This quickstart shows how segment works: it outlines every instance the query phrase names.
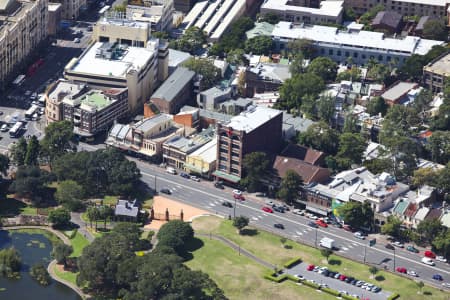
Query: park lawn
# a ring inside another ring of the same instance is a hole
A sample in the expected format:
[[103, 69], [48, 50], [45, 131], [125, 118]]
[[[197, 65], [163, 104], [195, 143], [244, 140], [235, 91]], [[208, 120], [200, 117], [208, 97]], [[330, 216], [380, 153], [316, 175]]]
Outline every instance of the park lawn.
[[105, 205], [112, 206], [110, 205], [115, 205], [117, 204], [118, 196], [105, 196], [103, 200], [103, 204]]
[[28, 206], [23, 207], [21, 210], [21, 214], [28, 215], [37, 215], [37, 208], [33, 207], [26, 205]]
[[73, 252], [70, 257], [78, 257], [81, 255], [83, 248], [87, 246], [89, 243], [89, 242], [81, 233], [77, 232], [74, 238], [71, 239], [71, 244], [73, 248]]
[[329, 300], [336, 298], [327, 294], [318, 292], [311, 288], [304, 286], [300, 286], [290, 281], [286, 281], [282, 283], [275, 283], [263, 278], [268, 269], [258, 264], [245, 256], [239, 256], [237, 252], [233, 250], [219, 241], [202, 238], [203, 245], [192, 252], [193, 258], [185, 263], [190, 268], [194, 270], [200, 270], [208, 274], [218, 285], [229, 299], [288, 299]]
[[[280, 267], [287, 261], [293, 258], [299, 257], [306, 262], [318, 265], [327, 265], [322, 256], [320, 250], [288, 240], [286, 244], [292, 246], [292, 250], [281, 247], [280, 236], [275, 235], [262, 230], [257, 230], [249, 226], [247, 230], [255, 235], [238, 235], [231, 221], [221, 219], [214, 217], [202, 217], [194, 220], [192, 224], [194, 229], [198, 232], [218, 234], [225, 237], [234, 242], [255, 255], [267, 261]], [[402, 299], [407, 299], [416, 300], [423, 299], [424, 295], [417, 295], [418, 289], [416, 283], [412, 280], [395, 275], [388, 272], [380, 271], [376, 274], [377, 279], [370, 279], [369, 266], [359, 263], [334, 255], [329, 258], [330, 263], [329, 268], [344, 273], [348, 272], [352, 276], [378, 285], [387, 291], [399, 293]], [[423, 291], [428, 292], [427, 299], [444, 299], [448, 300], [448, 294], [429, 286], [424, 286]]]
[[68, 271], [65, 271], [61, 270], [61, 266], [56, 264], [53, 266], [55, 274], [57, 277], [67, 281], [77, 286], [76, 279], [78, 272], [76, 273]]

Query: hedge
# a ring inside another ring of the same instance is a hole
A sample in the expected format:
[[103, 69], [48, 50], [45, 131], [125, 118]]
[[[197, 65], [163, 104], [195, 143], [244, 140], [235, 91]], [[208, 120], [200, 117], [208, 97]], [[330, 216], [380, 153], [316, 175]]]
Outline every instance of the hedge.
[[302, 261], [301, 258], [295, 258], [293, 259], [292, 259], [287, 262], [283, 265], [286, 268], [291, 268], [292, 266], [297, 264], [301, 262]]
[[393, 294], [386, 299], [388, 300], [394, 300], [400, 297], [400, 295], [396, 293]]
[[287, 275], [285, 274], [278, 276], [274, 276], [278, 273], [274, 272], [270, 272], [266, 274], [265, 273], [264, 278], [270, 280], [274, 282], [279, 283], [287, 279]]
[[348, 300], [357, 300], [357, 298], [355, 298], [355, 297], [344, 294], [341, 294], [341, 298]]
[[321, 290], [331, 295], [338, 297], [340, 294], [341, 293], [333, 289], [329, 288], [323, 287]]
[[302, 282], [303, 284], [316, 289], [319, 289], [319, 285], [306, 280]]
[[299, 278], [290, 274], [286, 274], [286, 278], [292, 281], [297, 282], [297, 283], [301, 281]]

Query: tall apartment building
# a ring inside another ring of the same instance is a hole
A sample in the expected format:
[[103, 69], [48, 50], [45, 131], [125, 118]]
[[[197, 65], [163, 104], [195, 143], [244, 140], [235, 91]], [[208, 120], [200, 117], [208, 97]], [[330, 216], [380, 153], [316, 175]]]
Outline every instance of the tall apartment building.
[[23, 66], [22, 64], [25, 60], [39, 45], [47, 36], [48, 12], [48, 0], [25, 1], [11, 0], [5, 0], [0, 3], [0, 88], [4, 89], [8, 83], [15, 77]]
[[66, 20], [74, 20], [78, 18], [80, 14], [80, 10], [87, 7], [86, 6], [86, 0], [52, 0], [52, 2], [61, 3], [62, 7], [62, 18]]
[[386, 11], [394, 11], [402, 15], [411, 16], [431, 16], [440, 18], [446, 16], [448, 7], [450, 0], [345, 0], [344, 5], [347, 8], [352, 8], [356, 13], [362, 14], [369, 10], [373, 7], [380, 4], [384, 6]]
[[128, 100], [130, 112], [134, 113], [142, 111], [144, 102], [150, 97], [153, 91], [160, 82], [164, 81], [167, 75], [168, 57], [168, 49], [166, 44], [161, 45], [156, 38], [148, 42], [147, 47], [134, 47], [117, 43], [108, 43], [96, 42], [89, 48], [78, 58], [72, 59], [66, 66], [64, 72], [64, 76], [67, 80], [84, 83], [93, 88], [103, 89], [114, 88], [128, 88]]
[[173, 20], [174, 3], [173, 0], [128, 0], [128, 4], [126, 10], [126, 15], [127, 19], [138, 21], [147, 22], [152, 25], [151, 26], [152, 31], [168, 31], [171, 27]]
[[256, 106], [250, 106], [248, 110], [233, 118], [228, 122], [217, 124], [216, 134], [218, 139], [216, 169], [212, 174], [217, 178], [233, 183], [238, 183], [244, 175], [242, 162], [246, 154], [258, 151], [264, 152], [270, 154], [274, 154], [278, 152], [282, 141], [282, 112], [274, 109]]

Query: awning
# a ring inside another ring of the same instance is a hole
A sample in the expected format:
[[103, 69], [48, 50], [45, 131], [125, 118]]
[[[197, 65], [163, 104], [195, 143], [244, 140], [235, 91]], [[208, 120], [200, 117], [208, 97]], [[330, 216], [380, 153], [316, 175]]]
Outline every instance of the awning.
[[214, 171], [212, 175], [223, 179], [230, 182], [234, 183], [238, 183], [241, 179], [240, 177], [230, 174], [226, 173], [222, 171], [217, 170], [215, 171]]
[[309, 206], [311, 205], [306, 205], [306, 210], [307, 210], [320, 214], [324, 216], [327, 216], [329, 212], [329, 211], [315, 207]]

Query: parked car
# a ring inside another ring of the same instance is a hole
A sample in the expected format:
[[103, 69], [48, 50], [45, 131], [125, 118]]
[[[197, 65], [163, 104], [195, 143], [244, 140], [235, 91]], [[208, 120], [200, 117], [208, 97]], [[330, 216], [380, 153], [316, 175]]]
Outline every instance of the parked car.
[[340, 273], [336, 273], [334, 277], [335, 279], [339, 279], [341, 275]]
[[347, 225], [343, 225], [343, 229], [350, 232], [353, 232], [353, 228], [352, 230], [351, 226]]
[[377, 293], [381, 291], [381, 288], [377, 286], [374, 286], [371, 290], [372, 292]]
[[339, 276], [339, 280], [343, 281], [348, 277], [342, 274]]
[[423, 257], [421, 261], [422, 261], [422, 263], [432, 266], [436, 265], [435, 264], [433, 260], [427, 257]]
[[343, 226], [340, 222], [334, 221], [332, 221], [332, 225], [339, 228], [342, 228]]
[[275, 223], [274, 226], [275, 228], [280, 229], [284, 229], [284, 225], [280, 223]]
[[299, 280], [305, 280], [305, 276], [304, 278], [302, 275], [298, 274], [293, 276], [297, 277]]
[[328, 268], [326, 267], [321, 267], [320, 269], [319, 267], [318, 273], [321, 274], [322, 274], [326, 271], [328, 271]]
[[407, 272], [406, 268], [402, 267], [398, 267], [397, 266], [396, 271], [400, 273], [406, 274]]
[[304, 215], [304, 211], [299, 209], [293, 209], [292, 212], [294, 214], [302, 216]]
[[273, 208], [273, 210], [277, 212], [284, 213], [285, 211], [283, 207], [281, 206], [274, 205]]
[[415, 271], [411, 270], [406, 272], [408, 273], [407, 274], [413, 277], [418, 277], [418, 275]]
[[315, 265], [311, 264], [307, 266], [307, 271], [312, 271], [315, 267]]
[[159, 191], [162, 193], [170, 195], [171, 193], [171, 191], [167, 188], [163, 188]]
[[404, 248], [404, 244], [398, 241], [396, 241], [392, 243], [395, 247]]
[[441, 256], [436, 256], [436, 260], [440, 261], [441, 262], [445, 262], [443, 263], [447, 262], [447, 259], [445, 257]]
[[242, 191], [236, 189], [232, 191], [234, 193], [232, 194], [238, 195], [242, 195]]
[[428, 250], [427, 250], [425, 251], [424, 252], [424, 256], [430, 258], [435, 259], [436, 257], [436, 256], [432, 251]]
[[262, 209], [264, 212], [273, 213], [273, 210], [269, 207], [265, 206], [263, 207], [262, 208]]
[[221, 189], [224, 189], [223, 183], [220, 181], [218, 181], [214, 183], [214, 187]]
[[318, 226], [315, 222], [311, 221], [310, 222], [309, 220], [308, 225], [314, 228], [318, 228]]
[[364, 234], [362, 232], [358, 231], [354, 233], [354, 237], [355, 237], [359, 239], [364, 240], [365, 238]]
[[199, 178], [196, 176], [190, 176], [190, 179], [197, 182], [200, 182], [200, 178]]
[[419, 253], [419, 250], [413, 246], [412, 245], [408, 245], [406, 249], [411, 252], [415, 253]]
[[325, 227], [324, 228], [328, 227], [328, 226], [324, 221], [319, 219], [319, 221], [318, 219], [315, 223], [321, 227]]
[[385, 247], [386, 248], [390, 250], [395, 250], [394, 246], [393, 246], [390, 244], [386, 244]]
[[224, 201], [223, 200], [222, 205], [226, 207], [232, 208], [233, 206], [230, 202], [226, 201]]
[[9, 130], [9, 128], [7, 124], [6, 123], [4, 124], [0, 127], [0, 131], [3, 132], [5, 132]]
[[233, 194], [233, 198], [239, 200], [244, 201], [245, 199], [245, 197], [241, 194], [237, 195], [239, 194]]
[[446, 288], [450, 288], [450, 283], [442, 283], [442, 286]]
[[182, 172], [181, 171], [180, 176], [184, 178], [188, 179], [191, 177], [186, 173]]
[[76, 43], [80, 43], [80, 37], [79, 39], [78, 37], [74, 39], [73, 42]]
[[443, 277], [439, 274], [434, 274], [432, 277], [432, 279], [439, 281], [442, 281], [443, 279]]
[[307, 217], [313, 220], [317, 220], [318, 218], [318, 217], [311, 213], [306, 214]]
[[271, 200], [267, 200], [266, 199], [265, 204], [271, 207], [272, 207], [276, 204]]

